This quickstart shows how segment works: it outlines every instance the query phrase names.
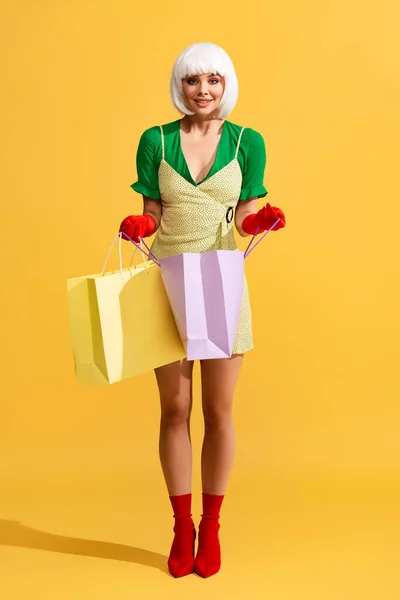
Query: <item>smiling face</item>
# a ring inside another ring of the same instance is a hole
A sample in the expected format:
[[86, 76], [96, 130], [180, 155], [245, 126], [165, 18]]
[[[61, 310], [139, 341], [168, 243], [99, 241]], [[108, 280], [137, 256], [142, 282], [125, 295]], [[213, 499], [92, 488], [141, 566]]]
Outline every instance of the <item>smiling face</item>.
[[198, 115], [209, 115], [218, 110], [225, 87], [225, 82], [223, 77], [215, 73], [209, 73], [205, 74], [196, 74], [185, 77], [182, 81], [182, 89], [185, 102], [189, 110]]

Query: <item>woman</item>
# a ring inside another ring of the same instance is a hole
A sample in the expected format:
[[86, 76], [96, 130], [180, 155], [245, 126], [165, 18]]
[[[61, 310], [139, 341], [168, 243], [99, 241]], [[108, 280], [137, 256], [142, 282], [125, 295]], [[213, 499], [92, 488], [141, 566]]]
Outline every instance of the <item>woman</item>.
[[[257, 212], [257, 199], [268, 194], [263, 184], [266, 155], [263, 137], [252, 129], [240, 127], [225, 119], [236, 104], [238, 93], [237, 78], [230, 57], [219, 47], [210, 43], [193, 44], [183, 51], [175, 62], [171, 79], [171, 95], [174, 106], [184, 115], [182, 119], [146, 130], [140, 140], [137, 155], [138, 180], [130, 187], [143, 195], [144, 209], [142, 215], [129, 216], [121, 223], [120, 230], [136, 241], [158, 232], [151, 248], [157, 258], [185, 252], [207, 252], [215, 249], [236, 250], [233, 224], [242, 237], [267, 230], [280, 218], [275, 230], [285, 225], [285, 217], [281, 210], [267, 205]], [[161, 415], [159, 446], [160, 459], [175, 519], [173, 540], [168, 563], [171, 574], [178, 578], [193, 572], [207, 578], [220, 570], [219, 515], [234, 457], [235, 441], [232, 414], [233, 397], [244, 354], [253, 348], [250, 306], [246, 284], [232, 358], [201, 361], [202, 403], [205, 426], [205, 432], [201, 455], [203, 502], [202, 518], [199, 527], [199, 544], [196, 557], [194, 547], [196, 532], [191, 516], [192, 459], [190, 429], [193, 363], [185, 360], [158, 368], [155, 373], [160, 395]]]

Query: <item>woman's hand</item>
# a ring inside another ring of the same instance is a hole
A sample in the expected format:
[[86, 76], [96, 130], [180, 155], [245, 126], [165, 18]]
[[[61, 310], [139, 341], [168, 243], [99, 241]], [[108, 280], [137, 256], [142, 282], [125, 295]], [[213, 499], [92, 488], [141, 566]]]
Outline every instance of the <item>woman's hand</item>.
[[246, 216], [242, 224], [242, 228], [245, 233], [251, 234], [260, 233], [270, 229], [279, 218], [281, 220], [271, 229], [275, 231], [282, 228], [286, 225], [285, 215], [281, 209], [277, 207], [273, 207], [268, 203], [256, 213]]
[[[122, 222], [120, 226], [119, 232], [125, 234], [134, 241], [138, 243], [140, 237], [143, 238], [147, 237], [153, 234], [156, 229], [156, 222], [154, 218], [149, 214], [145, 214], [143, 215], [137, 215], [139, 216], [132, 215], [125, 218]], [[122, 238], [126, 240], [126, 239], [123, 235]]]

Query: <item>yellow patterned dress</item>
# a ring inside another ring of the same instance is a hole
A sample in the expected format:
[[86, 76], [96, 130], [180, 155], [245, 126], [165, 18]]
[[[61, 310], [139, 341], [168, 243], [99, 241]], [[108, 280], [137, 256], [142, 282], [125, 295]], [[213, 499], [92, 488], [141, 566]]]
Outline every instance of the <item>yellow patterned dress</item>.
[[[145, 156], [137, 161], [139, 181], [132, 185], [133, 189], [149, 197], [159, 195], [163, 210], [160, 225], [151, 248], [157, 259], [186, 252], [202, 253], [217, 249], [230, 250], [237, 250], [233, 227], [236, 206], [241, 199], [265, 196], [267, 192], [258, 173], [258, 179], [249, 182], [258, 184], [247, 188], [243, 186], [243, 170], [254, 168], [249, 157], [249, 150], [239, 158], [239, 152], [246, 129], [225, 121], [215, 162], [207, 177], [199, 183], [194, 182], [184, 164], [179, 173], [166, 159], [166, 142], [169, 138], [165, 135], [164, 130], [168, 125], [159, 127], [159, 134], [161, 155], [158, 161], [155, 149], [157, 142], [153, 132], [153, 144], [147, 139], [147, 147], [143, 148], [144, 141], [142, 135], [140, 152]], [[251, 313], [247, 282], [245, 282], [240, 315], [232, 354], [241, 354], [253, 349]], [[157, 169], [157, 180], [151, 178], [150, 169], [142, 168], [147, 151], [147, 162], [151, 154], [153, 167]], [[237, 142], [230, 159], [224, 158], [221, 143], [232, 146], [232, 138]], [[262, 140], [261, 153], [262, 175], [265, 167], [265, 149], [263, 161], [262, 152], [264, 145]], [[251, 137], [259, 136], [257, 140], [260, 147], [259, 133], [249, 130], [253, 133], [247, 139], [247, 144], [252, 141]], [[185, 163], [180, 144], [180, 130], [179, 135], [177, 151]], [[228, 137], [226, 130], [233, 126], [236, 135]], [[257, 167], [260, 162], [259, 151]], [[218, 160], [222, 162], [222, 166], [218, 165]]]

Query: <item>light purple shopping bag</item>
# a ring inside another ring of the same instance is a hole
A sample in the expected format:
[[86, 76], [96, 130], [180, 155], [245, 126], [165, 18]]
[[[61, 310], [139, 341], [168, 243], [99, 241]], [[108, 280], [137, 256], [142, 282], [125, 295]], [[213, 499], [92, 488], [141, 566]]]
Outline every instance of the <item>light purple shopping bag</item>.
[[[231, 357], [239, 319], [244, 286], [244, 260], [281, 219], [278, 219], [266, 233], [252, 246], [256, 233], [253, 237], [244, 254], [238, 250], [216, 250], [205, 253], [186, 253], [175, 255], [161, 259], [157, 259], [141, 237], [141, 241], [148, 250], [147, 256], [160, 266], [162, 278], [181, 339], [186, 351], [188, 360], [199, 360]], [[136, 243], [130, 240], [136, 246], [141, 249]]]
[[244, 285], [244, 254], [238, 251], [215, 250], [204, 254], [188, 253], [171, 256], [160, 260], [161, 274], [181, 339], [186, 350], [188, 360], [226, 358], [231, 356], [239, 318]]

